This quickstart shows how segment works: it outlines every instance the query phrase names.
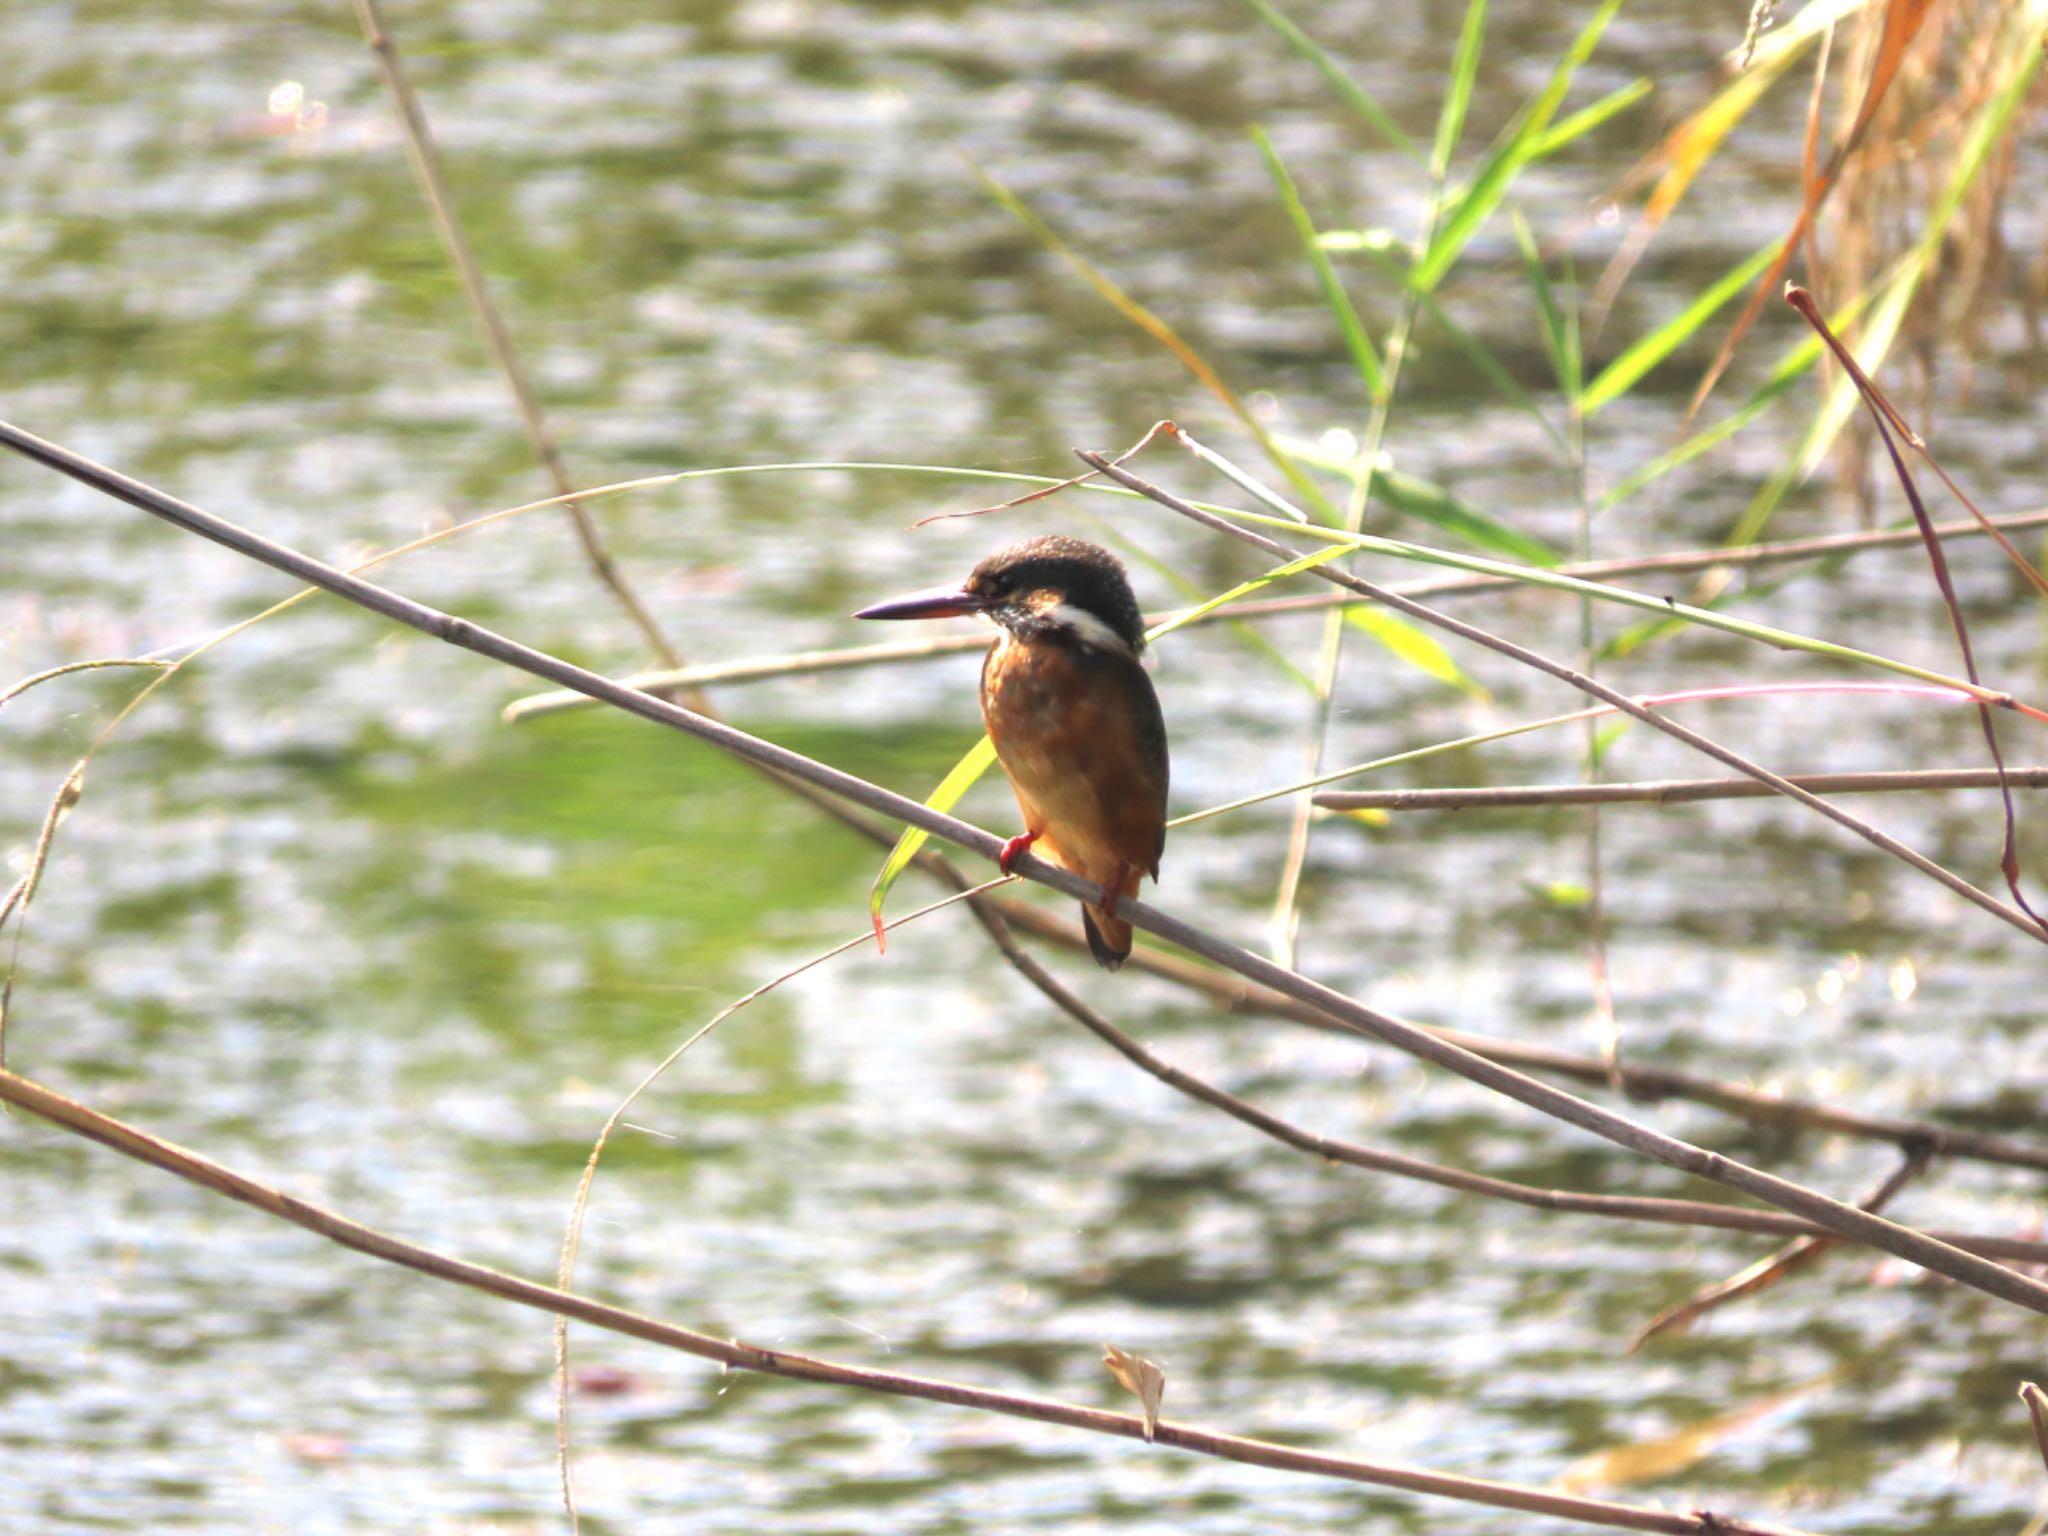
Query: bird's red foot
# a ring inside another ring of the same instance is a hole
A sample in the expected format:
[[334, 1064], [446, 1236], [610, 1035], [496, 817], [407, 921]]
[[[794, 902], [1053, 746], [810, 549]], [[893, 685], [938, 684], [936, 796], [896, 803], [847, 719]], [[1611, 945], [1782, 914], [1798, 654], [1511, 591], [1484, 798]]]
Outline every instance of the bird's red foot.
[[1029, 830], [1005, 841], [998, 857], [999, 868], [1004, 875], [1011, 875], [1014, 862], [1018, 856], [1028, 850], [1040, 838], [1040, 831]]
[[1103, 913], [1108, 917], [1115, 918], [1122, 893], [1122, 888], [1130, 873], [1129, 864], [1119, 863], [1116, 873], [1110, 881], [1103, 883], [1101, 899], [1098, 904]]

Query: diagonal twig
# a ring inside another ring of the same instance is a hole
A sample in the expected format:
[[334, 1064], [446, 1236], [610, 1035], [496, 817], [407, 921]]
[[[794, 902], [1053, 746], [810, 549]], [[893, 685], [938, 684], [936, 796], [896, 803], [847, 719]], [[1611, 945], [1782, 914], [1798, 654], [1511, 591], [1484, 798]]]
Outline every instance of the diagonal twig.
[[[1833, 1240], [1824, 1228], [1781, 1213], [1683, 1199], [1592, 1194], [1545, 1188], [1423, 1160], [1308, 1130], [1165, 1060], [1112, 1023], [1054, 977], [1016, 943], [1000, 913], [991, 906], [975, 912], [1006, 959], [1066, 1013], [1134, 1065], [1181, 1094], [1219, 1110], [1271, 1139], [1320, 1159], [1539, 1210], [1616, 1219]], [[2048, 1256], [2048, 1242], [1971, 1233], [1944, 1234], [1942, 1238], [1970, 1252], [2025, 1262]]]
[[682, 658], [611, 554], [588, 509], [580, 501], [530, 379], [490, 291], [485, 275], [463, 230], [424, 112], [376, 0], [354, 0], [361, 28], [398, 111], [408, 157], [432, 213], [437, 232], [483, 330], [490, 351], [513, 394], [525, 435], [556, 487], [589, 564], [666, 666], [681, 667]]
[[[1686, 1300], [1657, 1313], [1630, 1341], [1626, 1353], [1635, 1354], [1650, 1340], [1668, 1333], [1683, 1333], [1702, 1317], [1727, 1303], [1759, 1293], [1820, 1259], [1839, 1242], [1831, 1236], [1803, 1236], [1727, 1279], [1699, 1290]], [[1927, 1169], [1927, 1159], [1922, 1155], [1911, 1155], [1858, 1204], [1872, 1213], [1883, 1209], [1903, 1188]]]
[[[618, 679], [631, 686], [662, 693], [876, 665], [899, 664], [985, 650], [989, 642], [985, 632], [714, 662], [634, 674]], [[1918, 529], [1908, 527], [1753, 545], [1734, 550], [1700, 550], [1562, 564], [1548, 568], [1551, 574], [1584, 578], [1683, 572], [1835, 557], [1920, 542]], [[1341, 592], [1248, 599], [1185, 621], [1189, 627], [1365, 606], [1370, 600]], [[1523, 585], [1507, 575], [1443, 576], [1391, 584], [1389, 589], [1412, 598], [1454, 597], [1510, 590]], [[2020, 531], [2048, 525], [2048, 510], [1986, 519], [1989, 528], [1960, 519], [1935, 526], [1943, 539], [1980, 537], [1993, 530]], [[504, 710], [507, 721], [521, 722], [569, 709], [592, 707], [592, 701], [574, 692], [553, 692], [516, 699]], [[1148, 627], [1172, 621], [1185, 609], [1147, 615]]]

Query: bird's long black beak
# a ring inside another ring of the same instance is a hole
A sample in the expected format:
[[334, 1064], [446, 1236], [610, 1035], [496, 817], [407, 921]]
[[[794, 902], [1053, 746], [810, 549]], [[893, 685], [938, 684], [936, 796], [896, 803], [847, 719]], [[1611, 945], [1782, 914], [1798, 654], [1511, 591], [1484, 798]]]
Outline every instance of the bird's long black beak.
[[991, 605], [984, 597], [957, 587], [929, 589], [879, 603], [856, 612], [853, 617], [864, 620], [908, 620], [985, 613]]

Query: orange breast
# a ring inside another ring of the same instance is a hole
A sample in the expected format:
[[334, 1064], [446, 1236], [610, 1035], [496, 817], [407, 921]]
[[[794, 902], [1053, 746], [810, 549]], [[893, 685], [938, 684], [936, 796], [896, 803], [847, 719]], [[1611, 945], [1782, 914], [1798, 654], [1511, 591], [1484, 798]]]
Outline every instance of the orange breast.
[[[1156, 731], [1157, 706], [1141, 671], [1134, 680], [1119, 678], [1115, 667], [1137, 668], [1135, 661], [1108, 660], [1056, 642], [1021, 642], [1006, 633], [998, 639], [984, 664], [982, 702], [985, 723], [1029, 828], [1042, 834], [1037, 851], [1085, 878], [1104, 883], [1114, 877], [1118, 864], [1156, 876], [1163, 821], [1164, 784], [1143, 735], [1146, 710]], [[1129, 691], [1132, 680], [1144, 692], [1138, 700]]]

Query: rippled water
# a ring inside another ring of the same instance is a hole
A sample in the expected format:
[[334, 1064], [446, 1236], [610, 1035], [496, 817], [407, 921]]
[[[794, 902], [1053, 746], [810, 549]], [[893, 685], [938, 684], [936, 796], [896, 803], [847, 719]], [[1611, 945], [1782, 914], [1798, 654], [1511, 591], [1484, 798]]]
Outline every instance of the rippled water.
[[[2012, 1390], [2046, 1368], [2036, 1319], [1854, 1254], [1632, 1359], [1622, 1345], [1648, 1315], [1764, 1252], [1757, 1241], [1549, 1217], [1314, 1164], [1169, 1094], [1010, 983], [957, 912], [797, 980], [721, 1027], [637, 1107], [599, 1179], [580, 1281], [591, 1293], [749, 1341], [1110, 1406], [1104, 1340], [1166, 1363], [1169, 1416], [1339, 1452], [1541, 1484], [1597, 1452], [1701, 1430], [1697, 1454], [1613, 1495], [1833, 1531], [2014, 1532], [2040, 1497], [2040, 1469]], [[1215, 0], [1064, 11], [769, 2], [696, 7], [480, 5], [395, 14], [473, 232], [579, 479], [788, 459], [879, 459], [1065, 474], [1070, 444], [1120, 445], [1169, 414], [1251, 462], [1213, 402], [1036, 246], [978, 187], [964, 149], [1193, 339], [1287, 431], [1361, 427], [1360, 393], [1244, 128], [1266, 126], [1324, 221], [1413, 226], [1420, 186], [1245, 9]], [[518, 678], [323, 600], [257, 628], [176, 680], [96, 761], [25, 931], [7, 1038], [10, 1064], [159, 1133], [388, 1230], [532, 1276], [549, 1274], [581, 1162], [607, 1111], [644, 1070], [731, 998], [861, 927], [875, 852], [678, 736], [592, 713], [503, 726]], [[344, 7], [25, 10], [0, 61], [3, 414], [290, 543], [340, 558], [545, 492], [409, 179], [388, 107]], [[525, 1531], [557, 1526], [548, 1322], [354, 1257], [15, 1115], [0, 1133], [0, 1513], [8, 1530]], [[1611, 813], [1603, 826], [1616, 999], [1632, 1055], [1890, 1112], [2042, 1135], [2038, 949], [1794, 809], [1741, 804]], [[579, 1331], [578, 1463], [587, 1530], [860, 1532], [1523, 1531], [1527, 1520], [1101, 1442], [1068, 1431], [752, 1378]], [[685, 654], [708, 660], [853, 641], [858, 601], [947, 577], [1020, 530], [1114, 531], [1211, 590], [1257, 565], [1165, 513], [1069, 497], [994, 521], [904, 531], [915, 515], [989, 499], [974, 483], [838, 472], [693, 482], [602, 506], [604, 528]], [[1580, 819], [1530, 813], [1321, 825], [1304, 897], [1303, 963], [1391, 1012], [1590, 1050], [1583, 916], [1542, 895], [1585, 872]], [[1615, 1192], [1700, 1191], [1378, 1048], [1212, 1011], [1155, 982], [1060, 969], [1171, 1058], [1310, 1126], [1532, 1182]], [[287, 593], [274, 576], [20, 464], [0, 462], [0, 673], [170, 646]], [[963, 659], [722, 691], [732, 719], [797, 749], [921, 795], [973, 737], [973, 662]], [[1389, 434], [1396, 463], [1559, 545], [1572, 540], [1577, 494], [1541, 437], [1425, 334]], [[391, 582], [563, 655], [625, 672], [646, 658], [545, 512], [407, 559]], [[1297, 776], [1307, 701], [1223, 628], [1161, 646], [1179, 811]], [[1975, 720], [1956, 710], [1813, 697], [1696, 712], [1717, 735], [1799, 769], [1976, 763]], [[1798, 104], [1789, 96], [1654, 250], [1611, 333], [1631, 335], [1785, 224]], [[1349, 762], [1573, 705], [1562, 691], [1461, 652], [1494, 701], [1479, 705], [1390, 664], [1358, 638], [1348, 656], [1330, 758]], [[1751, 611], [1949, 669], [1953, 646], [1914, 554], [1789, 583]], [[136, 679], [100, 673], [49, 684], [0, 714], [0, 839], [19, 865], [57, 782]], [[1258, 943], [1286, 820], [1272, 808], [1175, 834], [1160, 901]], [[1424, 137], [1458, 8], [1346, 4], [1302, 15]], [[1711, 542], [1798, 430], [1789, 416], [1595, 529], [1602, 555]], [[1949, 460], [1996, 510], [2032, 505], [2042, 440], [2022, 374], [1985, 367], [1957, 412]], [[1627, 12], [1573, 100], [1647, 73], [1693, 101], [1736, 19], [1667, 4]], [[1846, 1196], [1885, 1173], [1890, 1152], [1664, 1105], [1636, 1111], [1661, 1127]], [[1648, 109], [1528, 180], [1526, 209], [1592, 266], [1619, 236], [1586, 220], [1671, 106]], [[1505, 225], [1482, 238], [1449, 303], [1536, 387], [1545, 368]], [[1954, 552], [1987, 675], [2040, 689], [2040, 635], [2016, 581], [1979, 547]], [[1467, 144], [1498, 128], [1568, 40], [1574, 17], [1500, 5]], [[1916, 1223], [2025, 1231], [2038, 1221], [2038, 1178], [1944, 1167], [1896, 1207]], [[1983, 796], [1877, 806], [1887, 830], [1994, 885], [1997, 826]], [[1630, 688], [1818, 673], [1732, 640], [1687, 640], [1611, 668]], [[1596, 486], [1664, 448], [1693, 375], [1676, 369], [1596, 423]], [[1428, 783], [1574, 778], [1579, 740], [1548, 733], [1449, 760]], [[1574, 610], [1526, 596], [1460, 609], [1561, 655], [1577, 647]], [[1616, 777], [1702, 772], [1670, 743], [1630, 732], [1609, 759]], [[1780, 518], [1784, 533], [1849, 527], [1854, 512], [1819, 483]], [[1265, 631], [1304, 666], [1318, 630], [1297, 618]], [[968, 814], [1008, 830], [1007, 794], [984, 785]], [[2011, 245], [2039, 249], [2039, 209], [2012, 208]]]

